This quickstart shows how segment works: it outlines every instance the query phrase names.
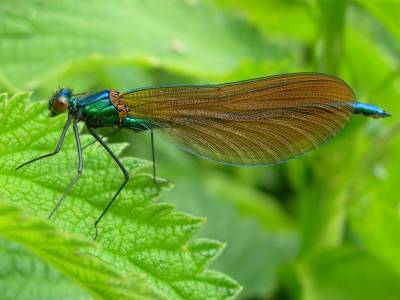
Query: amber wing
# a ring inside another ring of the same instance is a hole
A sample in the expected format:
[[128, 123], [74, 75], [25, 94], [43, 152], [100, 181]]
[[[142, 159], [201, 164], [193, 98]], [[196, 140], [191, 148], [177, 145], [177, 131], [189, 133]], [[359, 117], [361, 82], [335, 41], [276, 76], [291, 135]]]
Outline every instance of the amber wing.
[[196, 86], [169, 86], [132, 90], [122, 95], [121, 101], [129, 107], [128, 116], [147, 120], [147, 126], [155, 128], [170, 141], [194, 154], [224, 163], [246, 165], [261, 165], [278, 163], [295, 157], [317, 147], [333, 136], [342, 128], [352, 115], [355, 98], [349, 86], [341, 80], [329, 75], [310, 73], [281, 75], [225, 84]]

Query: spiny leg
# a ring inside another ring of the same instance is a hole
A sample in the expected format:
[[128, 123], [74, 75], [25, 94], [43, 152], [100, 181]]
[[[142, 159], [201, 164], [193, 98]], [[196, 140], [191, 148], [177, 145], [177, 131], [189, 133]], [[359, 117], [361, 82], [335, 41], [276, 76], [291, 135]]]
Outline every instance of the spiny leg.
[[60, 150], [64, 141], [68, 128], [74, 115], [69, 113], [68, 118], [64, 126], [62, 133], [55, 149], [52, 153], [49, 153], [33, 159], [26, 162], [18, 166], [15, 170], [16, 171], [25, 166], [38, 160], [52, 156], [57, 154]]
[[95, 222], [95, 235], [94, 239], [97, 239], [98, 234], [98, 230], [97, 226], [100, 221], [107, 212], [111, 206], [128, 181], [129, 179], [129, 174], [125, 167], [123, 165], [109, 147], [102, 139], [93, 128], [88, 127], [89, 132], [93, 135], [96, 140], [101, 144], [110, 155], [117, 164], [123, 173], [125, 177], [124, 181], [104, 210]]
[[65, 198], [69, 193], [73, 186], [78, 180], [82, 173], [83, 168], [83, 164], [82, 151], [80, 142], [79, 131], [78, 125], [79, 119], [77, 116], [74, 121], [73, 128], [77, 147], [78, 157], [78, 168], [76, 176], [73, 178], [68, 187], [64, 193], [60, 198], [50, 213], [49, 212], [48, 219], [50, 219], [51, 218], [61, 204]]
[[[110, 136], [115, 133], [119, 131], [122, 128], [118, 128], [106, 134], [101, 137], [102, 139], [106, 137]], [[84, 150], [92, 145], [98, 141], [96, 139], [91, 142], [82, 147], [82, 150]]]
[[154, 140], [154, 136], [153, 129], [150, 129], [151, 141], [152, 160], [153, 162], [153, 181], [155, 185], [156, 183], [156, 172], [155, 157]]

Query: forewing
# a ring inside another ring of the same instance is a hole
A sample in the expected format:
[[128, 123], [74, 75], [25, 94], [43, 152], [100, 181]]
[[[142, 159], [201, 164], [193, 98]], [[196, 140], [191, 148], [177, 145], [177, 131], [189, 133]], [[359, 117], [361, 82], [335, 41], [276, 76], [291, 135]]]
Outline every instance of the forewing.
[[200, 156], [230, 164], [256, 165], [277, 163], [292, 158], [315, 148], [337, 133], [345, 124], [352, 115], [352, 104], [355, 100], [353, 92], [343, 81], [331, 76], [320, 74], [290, 74], [219, 85], [197, 86], [172, 86], [135, 90], [123, 94], [121, 102], [129, 107], [128, 116], [146, 120], [147, 126], [155, 128], [170, 141], [190, 152]]

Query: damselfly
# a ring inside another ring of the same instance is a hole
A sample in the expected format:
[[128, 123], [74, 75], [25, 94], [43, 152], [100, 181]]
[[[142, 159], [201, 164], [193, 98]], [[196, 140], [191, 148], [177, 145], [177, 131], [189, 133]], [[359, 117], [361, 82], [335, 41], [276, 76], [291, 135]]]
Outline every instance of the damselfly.
[[68, 118], [54, 152], [33, 159], [20, 165], [17, 170], [37, 160], [57, 154], [61, 148], [68, 128], [72, 122], [78, 153], [78, 168], [77, 173], [49, 215], [50, 219], [82, 174], [83, 165], [78, 123], [83, 121], [91, 135], [103, 146], [122, 171], [125, 179], [95, 223], [96, 238], [98, 234], [98, 224], [109, 209], [128, 181], [129, 175], [127, 170], [97, 132], [97, 128], [109, 126], [129, 129], [135, 132], [150, 130], [153, 154], [153, 176], [155, 181], [154, 148], [153, 129], [188, 152], [223, 163], [237, 165], [265, 165], [279, 163], [298, 156], [319, 146], [342, 129], [353, 114], [360, 114], [374, 118], [383, 118], [390, 115], [374, 105], [355, 102], [355, 96], [351, 89], [344, 81], [329, 75], [314, 73], [298, 73], [281, 75], [231, 83], [211, 85], [187, 85], [163, 86], [135, 89], [122, 93], [115, 90], [106, 90], [86, 96], [74, 96], [69, 88], [60, 88], [49, 101], [50, 116], [54, 117], [68, 111]]

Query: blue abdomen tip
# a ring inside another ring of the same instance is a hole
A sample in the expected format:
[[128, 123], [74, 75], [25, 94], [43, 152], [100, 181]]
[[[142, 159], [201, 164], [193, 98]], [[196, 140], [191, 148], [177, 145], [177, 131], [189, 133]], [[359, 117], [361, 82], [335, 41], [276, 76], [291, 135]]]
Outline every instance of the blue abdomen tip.
[[371, 104], [367, 104], [359, 102], [354, 102], [356, 103], [353, 103], [354, 114], [362, 114], [369, 117], [376, 118], [384, 118], [392, 115], [390, 115], [382, 109], [376, 106]]

